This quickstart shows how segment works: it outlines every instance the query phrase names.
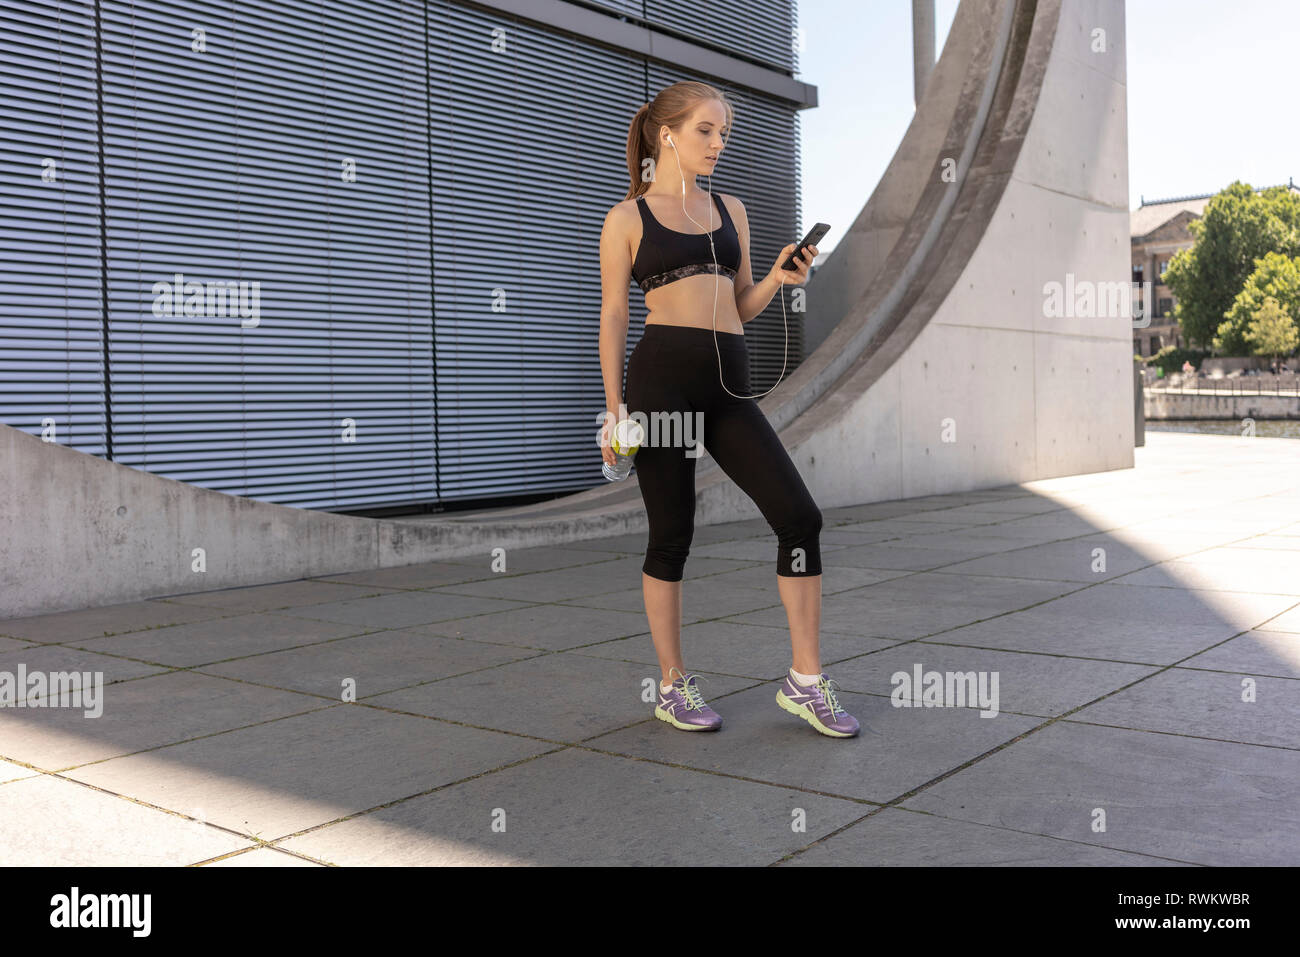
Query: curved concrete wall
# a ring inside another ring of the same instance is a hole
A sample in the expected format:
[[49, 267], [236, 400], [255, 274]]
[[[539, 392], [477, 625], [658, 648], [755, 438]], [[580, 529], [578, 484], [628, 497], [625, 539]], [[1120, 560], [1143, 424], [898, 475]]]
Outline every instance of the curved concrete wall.
[[[808, 286], [827, 334], [813, 354], [762, 403], [820, 505], [829, 507], [1130, 466], [1134, 454], [1129, 320], [1045, 319], [1042, 286], [1052, 280], [1124, 281], [1129, 274], [1123, 0], [963, 0], [910, 129], [861, 215]], [[487, 560], [493, 549], [553, 544], [646, 529], [636, 478], [537, 505], [421, 519], [374, 520], [295, 509], [207, 491], [97, 459], [0, 426], [0, 617], [478, 554]], [[697, 524], [757, 517], [755, 505], [706, 457], [698, 464]], [[1107, 52], [1092, 51], [1101, 29]]]

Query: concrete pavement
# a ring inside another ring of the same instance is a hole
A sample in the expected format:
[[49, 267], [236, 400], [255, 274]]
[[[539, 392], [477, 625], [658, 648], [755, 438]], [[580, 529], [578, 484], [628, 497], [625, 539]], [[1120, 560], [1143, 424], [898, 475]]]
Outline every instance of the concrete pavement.
[[[684, 733], [654, 719], [644, 694], [659, 676], [639, 589], [644, 534], [508, 552], [505, 571], [492, 571], [490, 556], [203, 593], [0, 622], [0, 674], [103, 673], [102, 714], [85, 707], [0, 707], [0, 864], [272, 866], [456, 864], [893, 864], [1198, 865], [1294, 863], [1300, 840], [1300, 440], [1148, 432], [1135, 467], [979, 491], [824, 510], [823, 664], [864, 729], [857, 739], [827, 739], [774, 704], [777, 681], [790, 662], [788, 634], [774, 579], [775, 538], [762, 520], [699, 528], [685, 574], [683, 647], [724, 727], [717, 733]], [[894, 675], [976, 673], [996, 689], [995, 708], [938, 694], [937, 706], [895, 707]]]

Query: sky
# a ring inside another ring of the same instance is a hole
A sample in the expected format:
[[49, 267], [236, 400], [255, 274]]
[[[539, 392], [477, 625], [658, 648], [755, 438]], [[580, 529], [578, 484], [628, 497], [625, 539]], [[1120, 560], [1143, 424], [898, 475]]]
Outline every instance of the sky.
[[[1296, 61], [1300, 54], [1300, 6], [1289, 0], [1128, 0], [1126, 6], [1127, 86], [1130, 208], [1137, 208], [1141, 196], [1148, 200], [1213, 193], [1239, 178], [1255, 187], [1300, 181], [1300, 122], [1293, 121]], [[801, 112], [803, 232], [817, 220], [833, 225], [818, 250], [829, 252], [867, 201], [913, 117], [911, 0], [797, 0], [802, 43], [799, 78], [817, 87], [819, 106]], [[940, 55], [957, 6], [957, 0], [935, 0], [936, 56]]]

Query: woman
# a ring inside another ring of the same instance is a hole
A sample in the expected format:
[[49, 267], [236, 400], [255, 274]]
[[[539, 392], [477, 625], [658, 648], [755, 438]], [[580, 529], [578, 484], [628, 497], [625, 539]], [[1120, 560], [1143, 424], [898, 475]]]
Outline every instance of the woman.
[[[631, 184], [627, 198], [610, 209], [602, 229], [600, 252], [603, 297], [599, 346], [608, 412], [600, 437], [604, 461], [616, 461], [608, 442], [612, 424], [630, 414], [673, 416], [687, 427], [700, 420], [703, 446], [732, 480], [754, 500], [778, 537], [777, 582], [791, 628], [792, 666], [775, 698], [780, 706], [833, 738], [855, 736], [860, 724], [839, 705], [829, 678], [821, 672], [819, 652], [821, 573], [819, 543], [822, 515], [769, 422], [749, 394], [749, 367], [742, 325], [764, 309], [784, 283], [802, 284], [818, 248], [808, 247], [793, 272], [779, 268], [796, 246], [786, 245], [760, 283], [753, 283], [748, 251], [749, 231], [744, 205], [734, 197], [699, 189], [695, 177], [713, 173], [730, 130], [732, 108], [719, 91], [704, 83], [684, 82], [670, 85], [637, 112], [630, 126], [627, 155]], [[642, 579], [646, 612], [663, 675], [654, 715], [681, 730], [717, 730], [722, 718], [702, 700], [696, 674], [685, 672], [680, 645], [682, 577], [694, 527], [696, 456], [683, 442], [652, 435], [633, 458], [650, 528]], [[645, 332], [629, 360], [623, 397], [623, 363], [629, 319], [627, 296], [630, 277], [642, 287], [648, 311]]]

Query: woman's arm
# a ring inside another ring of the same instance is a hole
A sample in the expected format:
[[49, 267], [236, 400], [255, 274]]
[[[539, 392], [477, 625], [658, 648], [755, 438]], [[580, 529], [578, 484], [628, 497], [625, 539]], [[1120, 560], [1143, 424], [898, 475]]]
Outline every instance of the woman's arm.
[[623, 397], [622, 390], [629, 318], [628, 298], [632, 266], [628, 240], [626, 209], [619, 203], [611, 209], [605, 218], [600, 237], [600, 260], [602, 299], [599, 335], [599, 353], [607, 411], [618, 417], [622, 416]]
[[736, 226], [741, 250], [741, 262], [734, 281], [735, 300], [741, 323], [746, 323], [763, 311], [783, 284], [799, 284], [805, 281], [807, 266], [816, 255], [816, 247], [811, 247], [804, 253], [805, 261], [796, 260], [797, 271], [777, 270], [777, 266], [793, 252], [797, 244], [791, 243], [782, 249], [772, 269], [757, 283], [753, 282], [749, 251], [749, 228], [746, 211], [742, 202], [734, 197], [721, 195]]

